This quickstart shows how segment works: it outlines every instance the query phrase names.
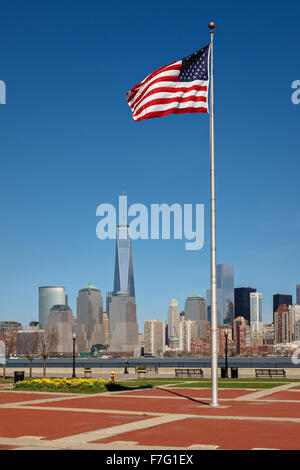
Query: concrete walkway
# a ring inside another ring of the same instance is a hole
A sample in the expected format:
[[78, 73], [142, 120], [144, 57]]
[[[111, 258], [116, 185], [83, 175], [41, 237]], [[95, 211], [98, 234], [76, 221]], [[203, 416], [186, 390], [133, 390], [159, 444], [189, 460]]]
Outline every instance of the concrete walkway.
[[299, 382], [281, 384], [270, 389], [259, 390], [247, 389], [219, 389], [220, 406], [216, 408], [209, 407], [210, 389], [192, 388], [161, 386], [155, 388], [122, 392], [108, 392], [100, 394], [84, 394], [38, 393], [0, 390], [0, 448], [5, 449], [31, 450], [38, 449], [93, 449], [97, 450], [124, 449], [128, 450], [157, 449], [189, 450], [204, 449], [255, 449], [259, 448], [278, 449], [300, 449], [300, 393]]

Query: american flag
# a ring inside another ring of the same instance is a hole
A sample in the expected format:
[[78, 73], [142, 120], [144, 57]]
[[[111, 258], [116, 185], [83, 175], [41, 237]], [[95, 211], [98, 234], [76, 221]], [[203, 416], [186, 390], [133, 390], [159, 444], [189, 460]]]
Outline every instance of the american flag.
[[178, 114], [183, 113], [208, 113], [208, 97], [209, 69], [208, 65], [209, 59], [209, 45], [208, 45], [185, 58], [171, 63], [158, 69], [149, 75], [141, 82], [136, 85], [127, 93], [126, 98], [129, 105], [132, 111], [133, 119], [139, 121], [151, 118], [163, 116], [174, 113]]

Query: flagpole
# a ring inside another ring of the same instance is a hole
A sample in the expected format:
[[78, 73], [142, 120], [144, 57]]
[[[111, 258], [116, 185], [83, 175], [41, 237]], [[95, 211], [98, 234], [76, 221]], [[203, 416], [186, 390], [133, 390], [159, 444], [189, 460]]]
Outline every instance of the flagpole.
[[218, 366], [217, 321], [217, 300], [216, 265], [216, 218], [215, 195], [215, 163], [214, 140], [214, 99], [213, 54], [213, 43], [214, 31], [215, 24], [212, 22], [209, 23], [210, 35], [210, 152], [211, 174], [211, 255], [211, 379], [212, 383], [211, 388], [211, 401], [210, 406], [219, 406], [218, 401]]

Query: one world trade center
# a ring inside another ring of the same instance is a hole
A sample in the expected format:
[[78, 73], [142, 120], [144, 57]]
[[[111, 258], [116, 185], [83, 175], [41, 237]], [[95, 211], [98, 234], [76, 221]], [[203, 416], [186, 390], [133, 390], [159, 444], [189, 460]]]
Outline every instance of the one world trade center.
[[114, 284], [113, 295], [115, 295], [119, 292], [126, 293], [131, 297], [135, 298], [134, 275], [133, 271], [132, 252], [132, 245], [129, 230], [129, 225], [120, 225], [117, 227], [116, 242], [115, 272], [114, 275]]

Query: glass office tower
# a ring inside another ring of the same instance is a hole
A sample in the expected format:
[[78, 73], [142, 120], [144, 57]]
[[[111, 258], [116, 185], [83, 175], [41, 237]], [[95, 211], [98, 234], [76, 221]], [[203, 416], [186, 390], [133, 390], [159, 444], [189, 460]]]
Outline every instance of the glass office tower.
[[251, 328], [252, 332], [257, 332], [262, 333], [262, 293], [260, 292], [253, 292], [251, 293], [250, 294], [250, 316]]
[[234, 289], [234, 300], [235, 318], [242, 316], [248, 323], [249, 326], [250, 324], [250, 293], [255, 292], [256, 292], [256, 288], [246, 287], [240, 287]]
[[300, 305], [300, 285], [298, 285], [300, 284], [296, 285], [296, 304], [299, 305]]
[[219, 264], [221, 265], [217, 265], [217, 282], [218, 300], [220, 316], [220, 324], [232, 324], [233, 320], [234, 293], [234, 270], [233, 266], [223, 264]]
[[119, 291], [123, 292], [127, 292], [129, 296], [135, 298], [134, 275], [133, 271], [132, 250], [132, 245], [129, 230], [129, 225], [120, 225], [117, 227], [116, 250], [115, 265], [114, 282], [114, 286], [113, 295], [116, 295]]
[[45, 286], [43, 287], [39, 287], [39, 326], [42, 330], [44, 328], [47, 320], [48, 314], [51, 308], [55, 305], [67, 305], [67, 296], [65, 292], [65, 286]]
[[198, 321], [204, 320], [202, 321], [207, 321], [207, 307], [205, 299], [200, 295], [198, 294], [193, 294], [189, 296], [188, 296], [185, 302], [184, 312], [185, 316], [185, 320], [190, 320], [200, 322]]
[[[219, 325], [224, 324], [232, 324], [234, 315], [234, 270], [233, 266], [222, 264], [217, 264], [217, 306], [218, 314], [217, 312], [218, 319], [217, 321]], [[207, 290], [206, 298], [207, 304], [208, 317], [208, 321], [211, 321], [211, 294], [210, 290]]]
[[288, 305], [286, 306], [293, 305], [292, 299], [292, 295], [285, 294], [281, 294], [277, 293], [278, 294], [273, 295], [273, 324], [274, 322], [274, 312], [276, 312], [277, 311], [279, 306], [284, 305]]

